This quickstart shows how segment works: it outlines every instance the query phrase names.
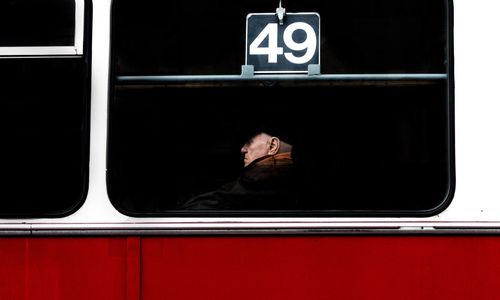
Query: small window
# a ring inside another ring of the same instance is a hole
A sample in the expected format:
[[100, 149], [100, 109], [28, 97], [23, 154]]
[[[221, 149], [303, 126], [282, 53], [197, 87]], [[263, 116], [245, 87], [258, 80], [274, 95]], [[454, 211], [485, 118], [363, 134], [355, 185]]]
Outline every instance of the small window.
[[139, 216], [419, 216], [439, 213], [449, 203], [453, 191], [452, 134], [452, 62], [451, 1], [419, 0], [355, 1], [283, 1], [286, 11], [281, 21], [274, 5], [252, 1], [195, 1], [166, 2], [148, 1], [139, 4], [114, 0], [112, 10], [112, 59], [108, 161], [108, 189], [112, 203], [124, 213]]
[[[0, 135], [2, 139], [0, 198], [0, 217], [13, 218], [36, 217], [62, 217], [74, 211], [83, 203], [87, 192], [88, 178], [89, 116], [90, 94], [90, 63], [89, 58], [90, 38], [90, 2], [86, 1], [85, 22], [85, 44], [82, 36], [81, 55], [60, 56], [50, 55], [46, 51], [37, 52], [46, 48], [59, 49], [65, 45], [73, 45], [75, 22], [75, 1], [19, 1], [2, 1], [0, 12], [2, 25], [0, 29], [0, 55], [9, 54], [0, 58], [0, 96], [2, 104], [0, 122]], [[40, 55], [32, 56], [24, 56], [28, 53]], [[84, 19], [82, 17], [81, 24], [83, 30]]]
[[20, 0], [16, 1], [1, 1], [0, 6], [0, 55], [11, 55], [15, 56], [34, 55], [81, 55], [83, 52], [83, 36], [84, 4], [83, 0]]

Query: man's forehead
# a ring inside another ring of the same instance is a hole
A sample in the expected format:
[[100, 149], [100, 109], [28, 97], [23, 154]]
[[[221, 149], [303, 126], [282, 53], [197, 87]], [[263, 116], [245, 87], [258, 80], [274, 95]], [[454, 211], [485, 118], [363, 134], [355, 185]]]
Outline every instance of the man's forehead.
[[252, 142], [260, 140], [269, 138], [271, 136], [266, 133], [262, 132], [261, 132], [254, 135], [249, 139], [247, 140], [246, 144], [251, 144]]

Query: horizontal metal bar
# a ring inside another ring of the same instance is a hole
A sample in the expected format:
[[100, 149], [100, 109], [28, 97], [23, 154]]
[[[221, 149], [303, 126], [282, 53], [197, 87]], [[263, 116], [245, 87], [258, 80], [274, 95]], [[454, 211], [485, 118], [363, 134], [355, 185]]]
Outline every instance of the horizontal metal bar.
[[252, 76], [230, 75], [194, 75], [172, 76], [117, 76], [117, 82], [149, 83], [174, 82], [191, 82], [214, 81], [265, 81], [269, 80], [282, 81], [291, 81], [295, 80], [308, 81], [379, 81], [387, 80], [389, 81], [410, 80], [443, 80], [448, 78], [447, 74], [441, 73], [428, 73], [424, 74], [333, 74], [311, 75], [298, 74], [274, 75], [256, 75]]
[[94, 229], [78, 229], [42, 229], [20, 230], [0, 230], [0, 237], [19, 236], [132, 236], [224, 236], [269, 235], [292, 235], [296, 236], [303, 235], [307, 236], [316, 235], [324, 235], [339, 236], [346, 235], [350, 236], [363, 235], [381, 235], [404, 236], [462, 236], [466, 235], [485, 236], [500, 235], [500, 228], [436, 228], [433, 230], [420, 229], [408, 230], [409, 229], [402, 230], [398, 228], [304, 228], [246, 229], [188, 229], [184, 228], [174, 229]]
[[39, 47], [0, 47], [0, 56], [31, 56], [36, 55], [36, 56], [71, 55], [78, 55], [84, 53], [79, 49], [74, 46], [41, 46]]

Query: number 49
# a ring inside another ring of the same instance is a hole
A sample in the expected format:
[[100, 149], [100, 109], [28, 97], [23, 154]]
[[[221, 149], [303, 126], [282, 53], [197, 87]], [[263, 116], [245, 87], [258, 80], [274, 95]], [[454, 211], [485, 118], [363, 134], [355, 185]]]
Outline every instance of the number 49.
[[[317, 43], [317, 39], [315, 31], [309, 24], [302, 22], [291, 23], [284, 31], [283, 36], [283, 41], [287, 47], [294, 51], [298, 51], [307, 50], [303, 56], [296, 57], [292, 52], [284, 52], [283, 48], [278, 46], [278, 23], [270, 23], [264, 28], [250, 45], [249, 50], [250, 55], [268, 55], [268, 63], [277, 63], [278, 55], [284, 55], [287, 60], [294, 64], [302, 64], [306, 63], [312, 59], [316, 51]], [[306, 39], [300, 43], [295, 42], [292, 37], [296, 30], [303, 30], [306, 34]], [[268, 36], [268, 47], [259, 47], [266, 38]]]

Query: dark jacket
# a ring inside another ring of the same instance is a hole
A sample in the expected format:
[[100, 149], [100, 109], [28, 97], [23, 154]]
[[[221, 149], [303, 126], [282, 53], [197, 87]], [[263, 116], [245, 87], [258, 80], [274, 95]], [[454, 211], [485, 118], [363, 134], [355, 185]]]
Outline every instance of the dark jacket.
[[263, 157], [253, 162], [244, 169], [236, 181], [232, 182], [221, 187], [220, 189], [191, 198], [182, 205], [182, 209], [205, 210], [211, 209], [230, 210], [273, 210], [277, 209], [282, 210], [292, 209], [296, 208], [297, 203], [296, 194], [294, 191], [296, 177], [291, 153], [283, 153], [275, 155]]

